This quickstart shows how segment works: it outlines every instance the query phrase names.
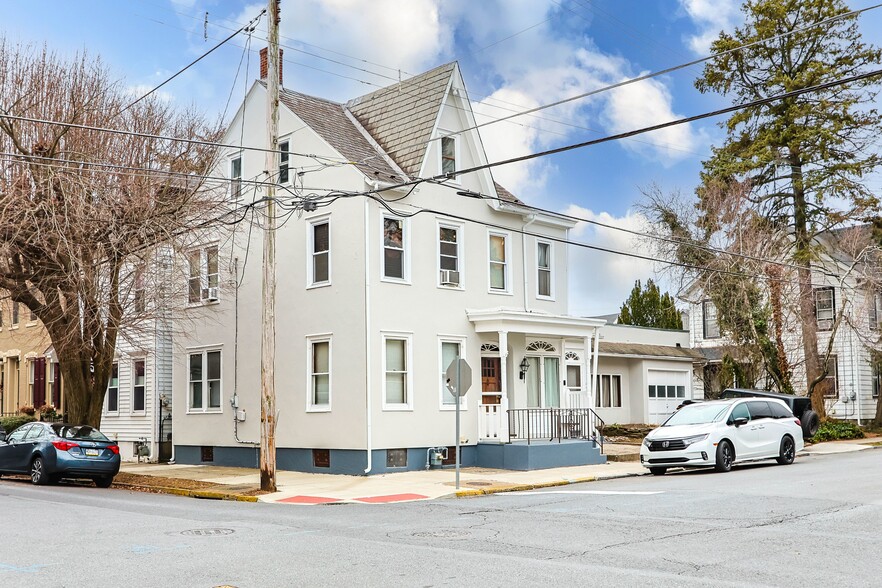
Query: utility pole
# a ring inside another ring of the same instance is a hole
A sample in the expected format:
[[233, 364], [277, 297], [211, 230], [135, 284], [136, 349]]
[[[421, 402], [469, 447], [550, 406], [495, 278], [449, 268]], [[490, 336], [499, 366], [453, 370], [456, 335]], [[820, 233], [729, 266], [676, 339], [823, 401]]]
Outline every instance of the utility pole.
[[261, 358], [261, 419], [260, 442], [260, 481], [261, 491], [276, 491], [276, 448], [275, 441], [276, 413], [274, 372], [275, 356], [275, 305], [276, 283], [275, 234], [275, 185], [279, 165], [278, 148], [279, 72], [279, 0], [268, 0], [267, 103], [267, 114], [266, 195], [267, 201], [263, 248], [262, 327]]

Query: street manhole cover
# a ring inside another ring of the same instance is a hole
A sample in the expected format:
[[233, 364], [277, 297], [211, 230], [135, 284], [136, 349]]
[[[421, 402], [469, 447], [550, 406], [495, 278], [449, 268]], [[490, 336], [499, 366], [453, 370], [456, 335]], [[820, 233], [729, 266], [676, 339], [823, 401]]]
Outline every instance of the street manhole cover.
[[455, 539], [465, 538], [470, 536], [469, 531], [451, 530], [439, 530], [435, 531], [429, 531], [413, 533], [413, 537], [428, 538]]
[[223, 528], [209, 528], [205, 529], [194, 529], [182, 531], [181, 534], [187, 536], [220, 536], [233, 534], [235, 532], [233, 529]]

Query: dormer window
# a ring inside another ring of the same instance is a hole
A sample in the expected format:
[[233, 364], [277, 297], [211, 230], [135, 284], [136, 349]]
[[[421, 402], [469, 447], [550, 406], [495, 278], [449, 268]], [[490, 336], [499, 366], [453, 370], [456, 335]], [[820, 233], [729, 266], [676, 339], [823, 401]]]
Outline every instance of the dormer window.
[[238, 200], [241, 196], [241, 185], [242, 163], [241, 156], [236, 156], [230, 160], [230, 170], [231, 190], [230, 195], [232, 200]]

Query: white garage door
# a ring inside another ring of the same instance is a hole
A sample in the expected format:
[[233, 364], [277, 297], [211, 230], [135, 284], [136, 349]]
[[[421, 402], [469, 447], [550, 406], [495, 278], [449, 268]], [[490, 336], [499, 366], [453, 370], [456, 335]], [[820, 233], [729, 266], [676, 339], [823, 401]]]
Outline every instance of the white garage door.
[[655, 370], [648, 370], [648, 394], [649, 424], [659, 424], [675, 411], [678, 405], [687, 398], [687, 390], [688, 372]]

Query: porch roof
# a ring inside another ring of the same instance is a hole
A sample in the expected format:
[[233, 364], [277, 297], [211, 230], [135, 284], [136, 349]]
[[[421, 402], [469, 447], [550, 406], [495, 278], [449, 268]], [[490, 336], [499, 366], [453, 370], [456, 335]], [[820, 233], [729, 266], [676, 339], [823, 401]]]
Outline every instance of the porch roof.
[[630, 343], [614, 343], [601, 340], [599, 343], [598, 356], [609, 356], [643, 358], [663, 358], [684, 361], [695, 361], [703, 358], [701, 352], [696, 349], [663, 345], [657, 345]]
[[502, 331], [532, 335], [543, 336], [574, 337], [592, 337], [596, 329], [606, 324], [606, 320], [564, 315], [558, 315], [540, 312], [529, 312], [517, 309], [493, 308], [495, 309], [466, 309], [468, 319], [473, 323], [477, 333], [493, 333]]

